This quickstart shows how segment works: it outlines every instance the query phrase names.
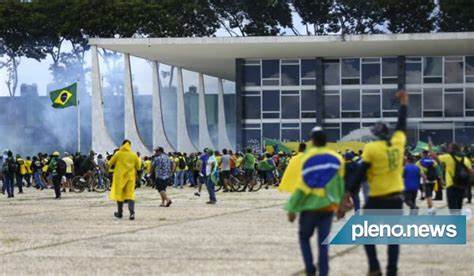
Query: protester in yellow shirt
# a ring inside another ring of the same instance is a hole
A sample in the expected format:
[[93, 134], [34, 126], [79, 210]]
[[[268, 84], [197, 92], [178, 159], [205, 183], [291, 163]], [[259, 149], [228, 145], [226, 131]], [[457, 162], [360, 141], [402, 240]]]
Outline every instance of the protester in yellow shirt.
[[462, 154], [458, 145], [451, 143], [448, 147], [448, 153], [437, 156], [435, 153], [431, 153], [435, 159], [445, 167], [445, 177], [444, 179], [446, 187], [446, 191], [448, 207], [452, 214], [458, 214], [462, 208], [464, 195], [468, 185], [471, 185], [470, 180], [472, 173], [472, 164], [468, 157], [466, 157]]
[[25, 162], [21, 157], [20, 155], [16, 155], [17, 168], [16, 177], [16, 183], [19, 189], [19, 194], [22, 194], [23, 192], [23, 181], [24, 177], [27, 173], [27, 169], [25, 163]]
[[27, 183], [27, 187], [31, 187], [31, 177], [33, 172], [32, 171], [31, 165], [32, 163], [30, 156], [27, 156], [25, 161], [25, 165], [27, 170], [27, 172], [24, 177]]
[[184, 185], [184, 180], [185, 172], [186, 172], [188, 168], [187, 167], [186, 160], [182, 155], [181, 153], [177, 153], [175, 158], [174, 159], [175, 176], [174, 183], [174, 188], [178, 188], [178, 187], [182, 189]]
[[[342, 217], [345, 211], [349, 210], [352, 206], [351, 199], [352, 194], [359, 190], [363, 177], [366, 176], [369, 187], [369, 197], [363, 209], [397, 209], [401, 215], [403, 206], [402, 193], [404, 190], [403, 173], [405, 145], [406, 145], [406, 132], [408, 100], [408, 95], [406, 91], [398, 91], [397, 96], [400, 103], [397, 126], [392, 136], [389, 135], [389, 129], [387, 125], [380, 122], [375, 124], [371, 130], [372, 134], [378, 138], [378, 140], [365, 145], [362, 156], [362, 162], [351, 182], [346, 185], [347, 191], [341, 204], [338, 213], [338, 217]], [[369, 275], [381, 275], [381, 270], [379, 262], [377, 258], [375, 245], [364, 245], [365, 250], [369, 261]], [[399, 244], [393, 244], [388, 246], [388, 256], [387, 275], [396, 275], [399, 251]]]

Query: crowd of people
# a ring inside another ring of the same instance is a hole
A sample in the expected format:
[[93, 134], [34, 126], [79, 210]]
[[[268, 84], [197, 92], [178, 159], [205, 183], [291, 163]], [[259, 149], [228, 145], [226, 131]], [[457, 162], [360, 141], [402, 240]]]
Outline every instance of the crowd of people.
[[[471, 189], [473, 172], [471, 159], [472, 155], [469, 149], [461, 147], [454, 143], [442, 148], [441, 152], [435, 153], [431, 147], [419, 155], [413, 155], [407, 150], [406, 137], [406, 130], [408, 95], [405, 91], [399, 91], [397, 95], [400, 105], [397, 124], [394, 131], [390, 131], [389, 126], [382, 122], [375, 123], [370, 130], [376, 139], [366, 144], [362, 152], [356, 153], [349, 151], [343, 155], [327, 148], [326, 135], [322, 127], [315, 127], [311, 133], [312, 147], [306, 151], [303, 144], [300, 153], [291, 159], [279, 187], [283, 191], [292, 192], [285, 207], [288, 212], [288, 221], [293, 222], [299, 214], [299, 241], [307, 275], [327, 275], [329, 271], [328, 244], [324, 242], [329, 234], [334, 214], [340, 219], [352, 208], [357, 209], [361, 208], [360, 193], [364, 198], [363, 213], [373, 210], [390, 210], [390, 214], [403, 214], [403, 203], [407, 205], [413, 215], [417, 214], [418, 207], [416, 203], [417, 193], [421, 191], [420, 199], [427, 202], [428, 214], [434, 215], [436, 211], [433, 205], [433, 200], [443, 200], [442, 188], [446, 190], [447, 206], [451, 214], [461, 214], [465, 197], [470, 204], [472, 197]], [[382, 274], [380, 263], [377, 257], [376, 246], [372, 244], [364, 245], [369, 267], [369, 275], [377, 276]], [[388, 261], [385, 275], [398, 275], [399, 244], [389, 244], [388, 249]], [[314, 263], [310, 240], [316, 230], [319, 253], [317, 269]]]
[[[444, 189], [448, 208], [452, 214], [459, 214], [465, 198], [471, 204], [472, 164], [472, 152], [467, 148], [451, 143], [435, 153], [431, 147], [420, 154], [411, 154], [406, 145], [406, 130], [408, 94], [401, 90], [397, 95], [400, 105], [397, 124], [393, 132], [382, 122], [376, 123], [371, 130], [376, 140], [366, 144], [363, 151], [355, 152], [349, 149], [344, 153], [332, 151], [327, 147], [325, 130], [316, 126], [311, 133], [311, 147], [302, 142], [297, 153], [287, 153], [278, 151], [257, 153], [250, 149], [240, 152], [228, 150], [216, 151], [207, 148], [196, 153], [165, 152], [164, 148], [157, 148], [152, 156], [143, 156], [132, 151], [132, 143], [126, 139], [120, 148], [105, 156], [92, 152], [88, 155], [55, 152], [51, 154], [40, 153], [35, 156], [23, 158], [7, 150], [0, 158], [2, 192], [10, 198], [14, 198], [14, 187], [18, 187], [18, 193], [23, 193], [24, 185], [42, 190], [53, 186], [57, 198], [61, 198], [61, 193], [72, 189], [71, 180], [76, 176], [89, 177], [97, 173], [106, 175], [111, 183], [109, 198], [117, 203], [117, 211], [113, 214], [118, 218], [123, 218], [123, 205], [127, 202], [131, 221], [135, 218], [135, 189], [145, 184], [151, 184], [160, 194], [162, 207], [170, 207], [173, 202], [166, 192], [168, 187], [182, 189], [186, 186], [195, 187], [194, 196], [200, 196], [203, 183], [209, 194], [208, 204], [217, 204], [215, 187], [220, 184], [225, 192], [233, 192], [233, 181], [243, 181], [250, 191], [258, 180], [266, 187], [279, 186], [278, 190], [290, 192], [291, 196], [285, 206], [289, 221], [293, 222], [299, 214], [299, 240], [307, 274], [314, 275], [317, 269], [320, 275], [327, 275], [329, 270], [328, 259], [328, 245], [323, 242], [329, 234], [334, 215], [341, 219], [349, 209], [360, 210], [363, 201], [363, 209], [394, 209], [402, 212], [403, 204], [407, 205], [413, 215], [418, 213], [417, 199], [426, 200], [427, 214], [436, 214], [432, 200], [443, 200]], [[369, 265], [369, 275], [382, 275], [380, 264], [377, 258], [375, 245], [364, 245]], [[391, 244], [388, 248], [387, 275], [396, 275], [398, 270], [399, 245]], [[319, 250], [318, 269], [314, 264], [309, 240], [318, 229], [318, 244]]]
[[[154, 187], [163, 195], [163, 206], [170, 206], [172, 201], [166, 198], [165, 190], [167, 186], [182, 190], [185, 186], [195, 187], [194, 196], [201, 196], [201, 188], [203, 184], [207, 187], [217, 184], [223, 186], [223, 192], [233, 192], [232, 179], [249, 182], [248, 189], [251, 190], [254, 182], [261, 181], [266, 188], [277, 185], [292, 155], [282, 152], [258, 154], [249, 149], [244, 152], [234, 152], [230, 150], [214, 151], [208, 148], [196, 153], [166, 152], [161, 147], [156, 149], [153, 155], [141, 157], [141, 153], [136, 153], [140, 162], [135, 171], [135, 187], [139, 188], [143, 185], [148, 185]], [[15, 186], [18, 194], [22, 194], [24, 187], [32, 187], [41, 190], [48, 188], [53, 188], [57, 199], [61, 199], [61, 193], [73, 190], [72, 181], [75, 176], [82, 176], [85, 180], [95, 174], [100, 174], [105, 176], [112, 182], [116, 166], [110, 163], [114, 155], [121, 150], [117, 149], [111, 154], [107, 153], [105, 157], [92, 151], [87, 155], [79, 153], [74, 154], [54, 152], [50, 154], [42, 153], [24, 158], [18, 154], [14, 155], [12, 151], [6, 150], [0, 157], [0, 180], [3, 184], [1, 192], [11, 198], [15, 197]], [[217, 201], [211, 188], [210, 205]]]

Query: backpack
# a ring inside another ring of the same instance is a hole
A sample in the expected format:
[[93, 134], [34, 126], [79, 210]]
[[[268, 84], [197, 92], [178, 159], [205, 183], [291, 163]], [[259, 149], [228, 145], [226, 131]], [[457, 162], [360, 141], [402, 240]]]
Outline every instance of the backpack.
[[7, 158], [4, 163], [2, 167], [2, 172], [6, 174], [12, 174], [16, 172], [17, 172], [18, 168], [17, 162], [10, 158]]
[[178, 160], [178, 165], [179, 169], [184, 170], [186, 167], [186, 160], [185, 162], [184, 158], [180, 157]]
[[427, 169], [426, 176], [428, 181], [432, 182], [436, 181], [438, 177], [436, 169], [433, 163], [427, 167]]
[[453, 183], [454, 185], [459, 187], [464, 188], [468, 186], [470, 182], [470, 173], [469, 169], [465, 166], [464, 161], [464, 155], [461, 160], [462, 161], [458, 161], [455, 157], [455, 156], [451, 154], [451, 156], [453, 159], [455, 163], [455, 167], [453, 179]]
[[66, 174], [67, 166], [66, 162], [64, 160], [60, 159], [57, 161], [56, 168], [56, 173], [61, 176], [65, 175]]

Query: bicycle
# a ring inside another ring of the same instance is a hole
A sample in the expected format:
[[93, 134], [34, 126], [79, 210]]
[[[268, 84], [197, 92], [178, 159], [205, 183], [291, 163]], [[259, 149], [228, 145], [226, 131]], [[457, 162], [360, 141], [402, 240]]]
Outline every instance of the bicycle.
[[72, 190], [77, 193], [82, 193], [86, 188], [88, 191], [92, 191], [102, 193], [110, 189], [110, 181], [108, 177], [100, 171], [97, 167], [93, 172], [87, 173], [82, 176], [75, 176], [72, 180]]
[[254, 170], [252, 177], [250, 178], [256, 181], [254, 185], [250, 185], [250, 183], [248, 182], [244, 172], [240, 170], [237, 174], [236, 176], [232, 176], [231, 179], [231, 185], [234, 190], [239, 192], [243, 192], [248, 190], [250, 192], [255, 192], [261, 189], [263, 185], [263, 182], [258, 175], [257, 176]]

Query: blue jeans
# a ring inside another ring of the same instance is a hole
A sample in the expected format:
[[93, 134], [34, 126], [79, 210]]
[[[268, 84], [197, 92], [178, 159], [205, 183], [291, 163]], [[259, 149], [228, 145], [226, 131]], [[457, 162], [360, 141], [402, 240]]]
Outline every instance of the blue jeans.
[[178, 171], [175, 173], [174, 186], [174, 187], [178, 187], [182, 188], [184, 184], [184, 181], [185, 171]]
[[[399, 215], [403, 214], [402, 207], [403, 209], [403, 202], [401, 198], [396, 197], [388, 199], [384, 199], [374, 198], [369, 197], [367, 202], [364, 207], [364, 209], [372, 210], [375, 209], [394, 209], [399, 210]], [[396, 244], [389, 244], [387, 251], [388, 253], [387, 276], [397, 276], [399, 252], [400, 245]], [[365, 244], [364, 247], [368, 259], [369, 267], [369, 271], [380, 271], [380, 265], [377, 256], [376, 250], [376, 246], [372, 244]]]
[[329, 268], [328, 249], [329, 244], [322, 244], [329, 234], [330, 232], [332, 222], [333, 214], [332, 212], [323, 212], [305, 211], [300, 214], [299, 223], [299, 238], [300, 246], [303, 257], [305, 268], [307, 274], [315, 274], [316, 268], [313, 262], [313, 257], [310, 243], [310, 239], [313, 235], [316, 228], [318, 228], [318, 242], [319, 254], [318, 261], [319, 275], [324, 276], [328, 275]]
[[19, 193], [22, 193], [23, 191], [23, 175], [17, 173], [16, 176], [16, 183], [18, 187], [19, 191]]
[[206, 179], [206, 187], [208, 191], [210, 199], [211, 202], [215, 202], [217, 201], [216, 199], [215, 190], [215, 186], [211, 179], [211, 176], [207, 176]]
[[37, 171], [38, 172], [34, 172], [33, 177], [34, 177], [34, 181], [37, 187], [40, 188], [45, 188], [45, 184], [43, 182], [41, 178], [41, 172]]
[[14, 194], [14, 182], [13, 175], [4, 175], [4, 186], [7, 193], [8, 197], [12, 197]]

